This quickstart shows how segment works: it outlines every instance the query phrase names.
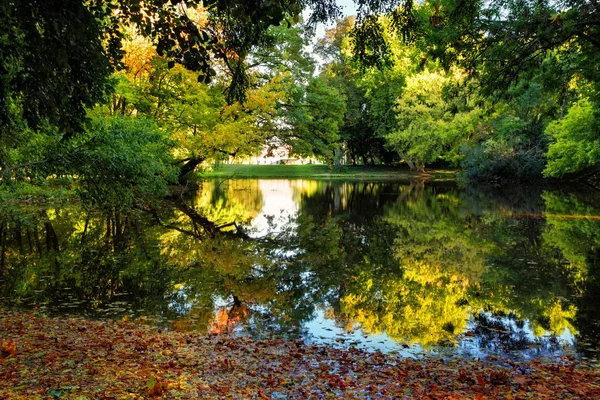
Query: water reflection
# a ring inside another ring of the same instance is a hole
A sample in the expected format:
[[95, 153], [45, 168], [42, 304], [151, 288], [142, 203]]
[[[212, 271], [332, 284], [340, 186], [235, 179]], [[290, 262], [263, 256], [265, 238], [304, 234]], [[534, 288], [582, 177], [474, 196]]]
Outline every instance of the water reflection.
[[49, 207], [5, 205], [0, 208], [0, 305], [36, 307], [52, 312], [79, 312], [94, 317], [142, 318], [177, 329], [263, 336], [308, 336], [315, 340], [400, 351], [407, 356], [430, 351], [468, 356], [499, 352], [539, 357], [576, 349], [591, 357], [599, 347], [600, 203], [598, 193], [581, 188], [513, 188], [509, 191], [462, 189], [450, 183], [396, 182], [338, 182], [295, 180], [230, 180], [205, 182], [199, 192], [156, 207], [126, 213], [89, 211], [72, 204]]

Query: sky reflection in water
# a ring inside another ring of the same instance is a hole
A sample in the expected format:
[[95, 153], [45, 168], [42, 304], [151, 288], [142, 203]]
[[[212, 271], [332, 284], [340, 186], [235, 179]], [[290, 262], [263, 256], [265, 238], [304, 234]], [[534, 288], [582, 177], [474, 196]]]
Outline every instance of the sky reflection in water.
[[132, 318], [184, 330], [265, 336], [303, 337], [314, 342], [396, 352], [412, 358], [431, 353], [443, 356], [480, 357], [494, 353], [533, 358], [574, 352], [594, 358], [598, 347], [600, 215], [598, 193], [577, 188], [513, 188], [509, 190], [462, 189], [452, 183], [279, 180], [228, 180], [208, 182], [184, 204], [164, 203], [154, 212], [88, 212], [73, 204], [56, 207], [13, 207], [2, 210], [0, 221], [5, 232], [0, 283], [0, 305], [34, 307], [50, 312], [82, 313], [91, 317]]

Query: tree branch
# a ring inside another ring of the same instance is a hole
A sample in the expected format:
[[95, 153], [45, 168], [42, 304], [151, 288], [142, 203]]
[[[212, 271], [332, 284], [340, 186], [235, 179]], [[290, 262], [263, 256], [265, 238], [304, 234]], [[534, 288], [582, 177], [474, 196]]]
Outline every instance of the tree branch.
[[25, 163], [10, 167], [8, 167], [1, 172], [0, 174], [0, 178], [4, 178], [6, 176], [12, 171], [16, 170], [17, 169], [25, 168], [31, 166], [43, 164], [48, 162], [50, 160], [46, 159], [44, 160]]

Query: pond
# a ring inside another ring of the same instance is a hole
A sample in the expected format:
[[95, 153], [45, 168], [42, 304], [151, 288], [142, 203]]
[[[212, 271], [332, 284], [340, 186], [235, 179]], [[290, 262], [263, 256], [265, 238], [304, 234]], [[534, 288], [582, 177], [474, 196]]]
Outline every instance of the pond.
[[459, 186], [452, 182], [392, 182], [291, 180], [226, 180], [205, 182], [195, 193], [176, 196], [171, 200], [127, 212], [86, 209], [76, 202], [48, 205], [17, 203], [0, 205], [0, 306], [32, 309], [49, 314], [79, 314], [91, 318], [116, 318], [152, 324], [165, 329], [260, 337], [304, 338], [308, 341], [400, 353], [410, 358], [430, 353], [446, 357], [506, 356], [524, 359], [570, 354], [595, 360], [600, 341], [600, 193], [586, 187], [513, 187], [502, 190]]

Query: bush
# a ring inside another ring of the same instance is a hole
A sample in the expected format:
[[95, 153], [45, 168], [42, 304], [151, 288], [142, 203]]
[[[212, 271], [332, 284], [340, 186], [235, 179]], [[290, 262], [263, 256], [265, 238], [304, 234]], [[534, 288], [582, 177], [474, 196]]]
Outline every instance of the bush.
[[518, 149], [504, 141], [489, 140], [479, 144], [474, 147], [465, 151], [465, 157], [461, 164], [465, 178], [473, 181], [492, 182], [501, 183], [515, 181], [530, 181], [542, 178], [542, 174], [545, 164], [545, 158], [542, 149], [535, 147], [527, 149]]
[[155, 124], [145, 119], [116, 117], [118, 118], [98, 118], [91, 124], [91, 128], [81, 137], [71, 143], [67, 155], [66, 170], [75, 174], [79, 185], [78, 190], [82, 200], [89, 204], [102, 207], [130, 208], [136, 201], [145, 202], [167, 194], [167, 183], [175, 181], [176, 173], [170, 153], [173, 144]]
[[545, 132], [550, 137], [551, 141], [548, 152], [548, 164], [543, 173], [549, 177], [561, 177], [569, 175], [573, 175], [591, 170], [600, 169], [600, 115], [595, 104], [586, 99], [582, 99], [572, 105], [567, 114], [563, 119], [555, 121], [549, 124]]

